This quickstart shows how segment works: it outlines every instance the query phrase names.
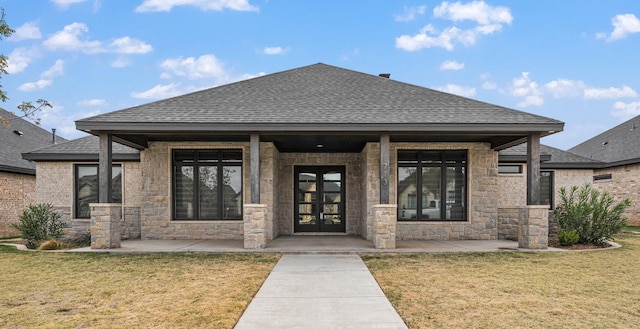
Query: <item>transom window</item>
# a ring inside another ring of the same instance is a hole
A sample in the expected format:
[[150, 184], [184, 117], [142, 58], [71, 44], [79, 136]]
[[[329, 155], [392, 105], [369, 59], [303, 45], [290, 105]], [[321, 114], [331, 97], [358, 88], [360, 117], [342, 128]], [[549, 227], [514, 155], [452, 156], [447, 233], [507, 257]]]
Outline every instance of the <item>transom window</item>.
[[[75, 218], [91, 218], [90, 203], [97, 203], [99, 199], [99, 190], [98, 186], [99, 182], [98, 168], [98, 164], [79, 164], [75, 166], [74, 174], [75, 178]], [[112, 177], [111, 181], [112, 187], [112, 202], [117, 203], [122, 203], [122, 181], [121, 177], [122, 171], [121, 165], [114, 164], [112, 167]]]
[[398, 220], [403, 221], [466, 221], [467, 151], [462, 150], [448, 151], [398, 151], [398, 184], [397, 188], [398, 198]]
[[173, 150], [172, 154], [173, 164], [173, 218], [177, 220], [227, 220], [242, 219], [242, 150], [191, 149], [193, 150]]

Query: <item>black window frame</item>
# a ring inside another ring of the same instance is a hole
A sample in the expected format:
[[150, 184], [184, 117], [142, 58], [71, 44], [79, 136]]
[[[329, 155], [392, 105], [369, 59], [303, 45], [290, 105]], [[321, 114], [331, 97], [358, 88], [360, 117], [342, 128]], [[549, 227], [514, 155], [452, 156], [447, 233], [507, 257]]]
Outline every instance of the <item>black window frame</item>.
[[[499, 164], [498, 168], [498, 172], [499, 174], [512, 175], [522, 174], [523, 172], [523, 165], [521, 164]], [[510, 168], [514, 168], [516, 167], [519, 169], [516, 171], [501, 171], [501, 169]]]
[[[407, 219], [400, 216], [403, 209], [398, 206], [398, 212], [397, 221], [408, 222], [468, 222], [468, 189], [469, 185], [468, 164], [468, 150], [397, 150], [397, 171], [403, 167], [416, 167], [416, 214], [422, 214], [423, 209], [422, 182], [422, 173], [424, 167], [434, 167], [440, 169], [440, 195], [439, 199], [440, 205], [445, 205], [440, 207], [440, 215], [438, 219], [423, 219], [422, 215]], [[451, 163], [458, 163], [460, 160], [462, 164], [454, 166], [463, 168], [464, 172], [462, 199], [462, 210], [457, 212], [462, 216], [458, 218], [454, 217], [447, 200], [448, 193], [447, 188], [447, 168], [452, 167]], [[409, 155], [414, 154], [418, 157], [410, 163], [402, 163], [403, 154]], [[396, 184], [397, 190], [396, 192], [398, 201], [400, 199], [399, 176]], [[449, 210], [452, 217], [447, 219], [447, 211]], [[433, 159], [434, 163], [427, 163]]]
[[554, 206], [555, 192], [555, 172], [550, 170], [544, 170], [540, 171], [540, 199], [542, 203], [542, 201], [544, 184], [543, 179], [544, 181], [544, 174], [548, 174], [549, 179], [548, 188], [549, 197], [548, 196], [549, 202], [549, 209], [552, 210], [556, 207]]
[[[74, 192], [73, 196], [74, 200], [74, 218], [79, 219], [91, 219], [90, 211], [87, 216], [80, 215], [81, 203], [79, 199], [79, 190], [80, 186], [79, 173], [80, 168], [96, 168], [96, 183], [97, 185], [99, 182], [99, 164], [81, 163], [83, 164], [74, 164]], [[112, 199], [111, 202], [118, 203], [122, 203], [122, 195], [123, 187], [122, 182], [123, 166], [120, 164], [112, 164], [112, 176], [113, 174], [113, 168], [118, 167], [120, 168], [120, 192], [119, 194], [120, 198], [115, 198], [116, 194], [112, 195]], [[96, 191], [95, 190], [96, 195], [95, 199], [97, 204], [99, 197], [99, 189], [96, 184]], [[114, 179], [113, 175], [111, 180], [112, 186], [112, 190], [115, 191], [116, 183]]]
[[593, 176], [593, 180], [594, 182], [606, 180], [611, 180], [612, 178], [612, 174], [610, 173], [606, 174], [602, 174], [596, 175]]
[[[231, 148], [233, 149], [174, 149], [171, 151], [172, 167], [172, 191], [171, 201], [172, 203], [172, 220], [187, 221], [211, 221], [215, 220], [234, 221], [243, 219], [244, 187], [243, 159], [244, 155], [242, 149]], [[200, 180], [194, 177], [199, 171], [200, 166], [206, 165], [208, 167], [217, 167], [216, 173], [217, 205], [217, 215], [213, 218], [200, 217]], [[240, 167], [240, 184], [241, 188], [240, 195], [240, 205], [237, 216], [224, 216], [224, 207], [219, 206], [223, 204], [224, 194], [222, 190], [225, 185], [220, 181], [224, 179], [223, 171], [225, 166], [236, 166]], [[192, 202], [194, 206], [192, 218], [182, 217], [178, 215], [178, 208], [176, 194], [177, 178], [176, 169], [186, 165], [192, 166], [194, 174], [192, 193]], [[236, 155], [239, 154], [239, 157], [224, 157], [227, 155]], [[188, 158], [188, 153], [192, 154], [194, 158]], [[203, 156], [206, 153], [210, 155], [207, 157]], [[211, 155], [216, 154], [215, 160]], [[176, 159], [178, 156], [183, 160]]]

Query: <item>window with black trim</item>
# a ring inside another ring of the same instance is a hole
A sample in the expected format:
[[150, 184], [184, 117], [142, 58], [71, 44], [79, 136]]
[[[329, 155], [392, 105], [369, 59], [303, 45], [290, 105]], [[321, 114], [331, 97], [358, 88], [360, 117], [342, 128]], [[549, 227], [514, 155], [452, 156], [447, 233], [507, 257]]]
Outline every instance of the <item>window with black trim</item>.
[[608, 180], [612, 179], [612, 174], [600, 174], [602, 175], [597, 175], [593, 176], [593, 180], [595, 181]]
[[398, 154], [398, 177], [397, 181], [398, 221], [466, 221], [467, 167], [467, 151], [463, 150], [423, 151], [408, 151], [400, 150]]
[[242, 188], [243, 184], [242, 175], [242, 150], [234, 149], [225, 150], [209, 149], [196, 149], [184, 150], [172, 151], [173, 180], [172, 196], [173, 208], [173, 220], [231, 220], [242, 219]]
[[[98, 186], [99, 182], [98, 164], [77, 164], [74, 171], [75, 181], [75, 195], [74, 206], [75, 218], [91, 218], [89, 203], [98, 203], [99, 197], [99, 190]], [[112, 187], [112, 202], [117, 203], [122, 203], [122, 172], [121, 165], [115, 164], [112, 167], [112, 177], [111, 181]]]
[[502, 164], [498, 166], [498, 173], [501, 174], [519, 174], [523, 173], [522, 169], [522, 165], [516, 164]]
[[548, 204], [550, 207], [550, 209], [554, 209], [554, 173], [551, 171], [540, 171], [540, 204], [543, 205]]

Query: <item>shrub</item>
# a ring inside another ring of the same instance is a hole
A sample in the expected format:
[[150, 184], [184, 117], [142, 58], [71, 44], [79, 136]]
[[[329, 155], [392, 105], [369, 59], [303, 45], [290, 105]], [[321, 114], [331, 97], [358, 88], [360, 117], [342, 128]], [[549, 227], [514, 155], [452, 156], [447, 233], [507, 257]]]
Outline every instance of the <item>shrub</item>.
[[563, 230], [559, 230], [558, 233], [558, 242], [563, 246], [572, 246], [576, 244], [579, 240], [579, 236], [576, 230], [571, 230], [567, 231]]
[[578, 243], [604, 244], [606, 240], [612, 239], [615, 234], [620, 232], [626, 224], [626, 219], [622, 215], [626, 208], [631, 207], [631, 201], [625, 198], [621, 201], [616, 203], [612, 195], [607, 192], [602, 192], [593, 188], [588, 182], [581, 187], [573, 186], [568, 190], [564, 187], [560, 189], [560, 203], [556, 208], [554, 214], [558, 221], [559, 230], [570, 231], [575, 230], [579, 237]]
[[23, 212], [19, 219], [19, 223], [11, 225], [21, 232], [22, 236], [27, 242], [27, 247], [31, 249], [37, 248], [40, 242], [46, 240], [59, 238], [62, 234], [62, 230], [68, 227], [68, 223], [62, 221], [59, 213], [53, 210], [52, 204], [42, 204], [29, 205]]
[[50, 239], [41, 243], [37, 249], [40, 250], [54, 250], [61, 249], [62, 245], [59, 241], [54, 239]]
[[86, 247], [91, 245], [91, 233], [88, 231], [82, 231], [78, 233], [71, 239], [70, 238], [70, 243], [75, 247]]

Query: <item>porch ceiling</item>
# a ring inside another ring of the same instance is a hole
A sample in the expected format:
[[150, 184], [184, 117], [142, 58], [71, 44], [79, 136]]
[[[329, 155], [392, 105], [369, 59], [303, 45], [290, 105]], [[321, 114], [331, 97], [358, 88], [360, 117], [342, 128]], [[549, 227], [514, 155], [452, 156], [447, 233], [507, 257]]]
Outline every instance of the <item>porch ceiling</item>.
[[[375, 132], [367, 133], [356, 133], [298, 132], [284, 133], [259, 133], [261, 142], [273, 142], [280, 152], [312, 152], [331, 153], [360, 152], [368, 142], [380, 142], [380, 133]], [[489, 143], [493, 149], [500, 150], [526, 141], [527, 133], [513, 133], [509, 134], [501, 133], [445, 133], [441, 132], [423, 133], [409, 133], [389, 133], [391, 143], [406, 142], [476, 142]], [[159, 141], [193, 142], [198, 141], [212, 142], [217, 141], [232, 141], [249, 142], [250, 132], [242, 134], [237, 133], [231, 134], [213, 134], [209, 132], [172, 132], [140, 133], [136, 134], [117, 132], [112, 134], [114, 141], [136, 148], [141, 149], [147, 148], [150, 142]]]

